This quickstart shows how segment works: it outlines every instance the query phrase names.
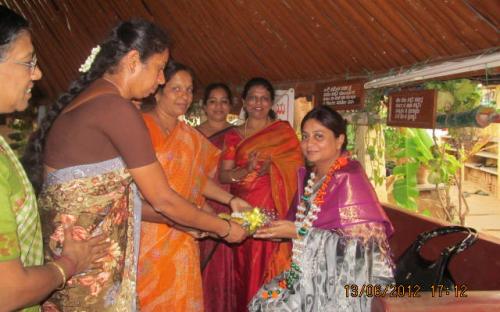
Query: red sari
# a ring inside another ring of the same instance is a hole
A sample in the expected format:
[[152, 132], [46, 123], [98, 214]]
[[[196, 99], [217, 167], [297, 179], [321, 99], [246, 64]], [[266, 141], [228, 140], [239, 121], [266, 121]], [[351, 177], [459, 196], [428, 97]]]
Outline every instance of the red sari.
[[[271, 157], [271, 166], [268, 174], [259, 177], [251, 174], [243, 181], [231, 184], [231, 193], [242, 198], [254, 206], [259, 207], [281, 219], [285, 218], [296, 191], [297, 178], [296, 173], [299, 167], [303, 165], [303, 161], [299, 142], [294, 131], [287, 121], [275, 121], [264, 129], [245, 139], [239, 132], [226, 133], [223, 160], [234, 160], [237, 167], [247, 167], [249, 153], [257, 150], [263, 161], [266, 157]], [[279, 243], [249, 238], [243, 243], [233, 248], [234, 256], [233, 263], [234, 267], [233, 276], [234, 290], [233, 295], [236, 300], [236, 311], [247, 311], [246, 306], [261, 286], [286, 269], [289, 265], [291, 250], [290, 243]]]
[[[205, 312], [222, 312], [235, 311], [236, 307], [235, 298], [233, 295], [234, 291], [234, 285], [232, 276], [233, 272], [233, 252], [231, 247], [223, 241], [216, 241], [211, 239], [207, 239], [200, 242], [200, 256], [202, 271], [204, 303]], [[213, 143], [219, 150], [223, 150], [225, 134], [229, 134], [233, 135], [238, 132], [235, 127], [228, 127], [208, 137], [209, 141]], [[231, 210], [229, 206], [207, 199], [207, 203], [214, 209], [216, 213], [230, 213]], [[229, 192], [231, 186], [227, 184], [218, 184], [221, 188]]]

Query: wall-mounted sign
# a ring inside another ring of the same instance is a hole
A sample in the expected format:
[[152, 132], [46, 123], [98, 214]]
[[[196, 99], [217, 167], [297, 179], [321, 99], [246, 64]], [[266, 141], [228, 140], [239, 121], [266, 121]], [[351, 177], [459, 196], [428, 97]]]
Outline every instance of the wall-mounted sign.
[[326, 105], [336, 110], [354, 110], [364, 108], [364, 98], [365, 92], [364, 87], [364, 83], [360, 81], [352, 81], [350, 82], [324, 83], [316, 85], [316, 91], [317, 105]]
[[421, 91], [407, 91], [390, 94], [389, 99], [389, 104], [387, 125], [400, 127], [423, 128], [434, 128], [436, 122], [437, 90], [423, 90]]
[[294, 112], [295, 92], [294, 88], [291, 88], [287, 90], [275, 90], [275, 98], [273, 106], [273, 109], [276, 113], [278, 119], [288, 121], [293, 128], [294, 124]]

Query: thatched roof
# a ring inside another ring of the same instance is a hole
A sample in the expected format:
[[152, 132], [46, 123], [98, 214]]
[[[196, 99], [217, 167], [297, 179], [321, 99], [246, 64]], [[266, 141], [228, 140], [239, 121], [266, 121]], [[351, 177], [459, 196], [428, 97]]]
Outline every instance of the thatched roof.
[[200, 85], [216, 81], [225, 81], [236, 87], [252, 76], [264, 76], [277, 83], [330, 80], [382, 74], [425, 63], [484, 53], [499, 48], [500, 1], [494, 0], [313, 0], [196, 0], [184, 1], [162, 0], [0, 0], [4, 4], [23, 14], [31, 21], [39, 60], [45, 75], [40, 85], [51, 97], [68, 87], [68, 82], [76, 77], [78, 67], [88, 55], [91, 48], [103, 39], [115, 22], [133, 17], [143, 17], [163, 25], [169, 32], [174, 42], [173, 56], [194, 68]]

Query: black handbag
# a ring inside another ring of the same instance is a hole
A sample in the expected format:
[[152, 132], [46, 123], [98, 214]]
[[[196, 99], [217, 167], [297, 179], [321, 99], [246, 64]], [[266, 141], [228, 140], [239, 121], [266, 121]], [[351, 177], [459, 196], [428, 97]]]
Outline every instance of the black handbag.
[[[422, 291], [430, 291], [432, 285], [443, 285], [451, 290], [455, 283], [448, 269], [448, 265], [452, 257], [461, 252], [470, 246], [477, 240], [478, 236], [477, 231], [473, 228], [458, 226], [448, 226], [439, 228], [419, 234], [416, 241], [403, 253], [396, 263], [395, 280], [397, 285], [413, 286], [418, 285]], [[457, 232], [468, 233], [467, 237], [460, 242], [443, 250], [437, 260], [431, 261], [424, 259], [420, 254], [420, 250], [426, 242], [435, 237]]]

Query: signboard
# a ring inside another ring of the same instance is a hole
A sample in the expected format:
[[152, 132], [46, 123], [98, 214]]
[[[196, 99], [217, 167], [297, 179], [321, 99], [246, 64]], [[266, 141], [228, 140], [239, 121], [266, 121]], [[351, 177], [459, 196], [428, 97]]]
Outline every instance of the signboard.
[[364, 83], [360, 81], [350, 81], [352, 82], [332, 83], [317, 84], [316, 89], [316, 98], [318, 99], [317, 104], [330, 106], [333, 110], [354, 110], [364, 108], [364, 98], [365, 92], [364, 87]]
[[288, 121], [293, 128], [294, 121], [294, 113], [295, 93], [295, 89], [291, 88], [287, 90], [275, 90], [275, 98], [273, 106], [273, 109], [276, 113], [278, 119]]
[[437, 96], [437, 90], [423, 90], [421, 91], [409, 91], [390, 94], [389, 99], [389, 104], [387, 125], [400, 127], [423, 128], [435, 128], [436, 118]]

